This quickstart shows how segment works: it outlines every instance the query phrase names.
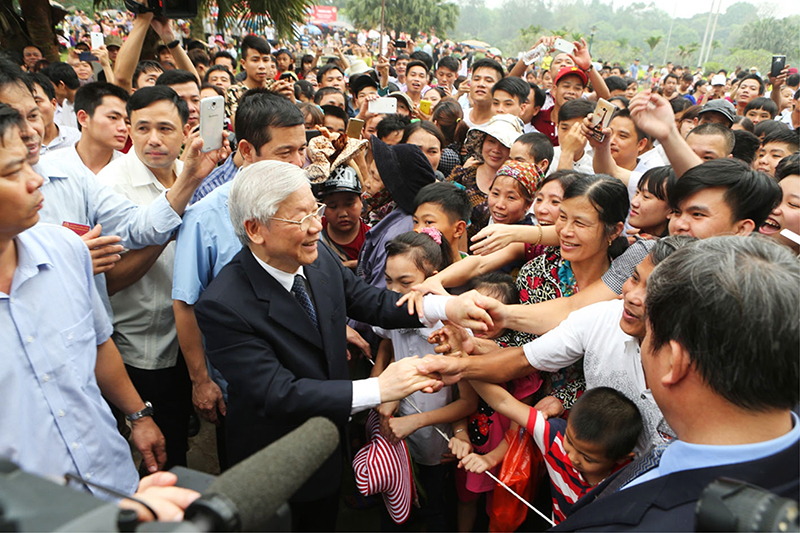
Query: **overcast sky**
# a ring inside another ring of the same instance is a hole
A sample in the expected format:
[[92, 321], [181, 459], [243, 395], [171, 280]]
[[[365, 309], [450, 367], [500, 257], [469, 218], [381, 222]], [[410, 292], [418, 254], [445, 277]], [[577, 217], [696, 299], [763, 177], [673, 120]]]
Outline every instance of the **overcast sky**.
[[[699, 13], [708, 13], [712, 5], [712, 0], [653, 0], [657, 6], [672, 15], [677, 5], [679, 16], [689, 17]], [[800, 2], [793, 0], [781, 0], [780, 2], [771, 0], [751, 0], [748, 2], [760, 7], [762, 6], [767, 10], [771, 10], [772, 15], [778, 18], [790, 15], [795, 15], [800, 14]], [[725, 12], [726, 8], [740, 0], [722, 0], [721, 14]], [[614, 0], [614, 6], [617, 7], [628, 4], [633, 3], [633, 0]], [[490, 7], [501, 5], [503, 0], [486, 0], [486, 5]], [[607, 3], [611, 3], [611, 0], [602, 0]], [[639, 0], [646, 3], [650, 0]]]

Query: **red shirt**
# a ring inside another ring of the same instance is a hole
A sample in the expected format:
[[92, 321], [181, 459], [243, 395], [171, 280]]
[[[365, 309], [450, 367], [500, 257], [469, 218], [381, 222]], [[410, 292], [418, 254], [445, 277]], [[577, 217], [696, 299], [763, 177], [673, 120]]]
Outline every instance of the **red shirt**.
[[[370, 229], [368, 225], [363, 222], [363, 220], [359, 219], [359, 231], [355, 238], [350, 243], [344, 244], [336, 242], [336, 244], [347, 256], [349, 260], [353, 260], [358, 259], [358, 256], [365, 239], [365, 233]], [[324, 216], [322, 222], [323, 228], [327, 230], [328, 221]]]
[[537, 115], [532, 118], [531, 125], [539, 132], [548, 136], [554, 147], [559, 145], [556, 129], [556, 125], [550, 119], [553, 108], [552, 107], [545, 110], [541, 110]]

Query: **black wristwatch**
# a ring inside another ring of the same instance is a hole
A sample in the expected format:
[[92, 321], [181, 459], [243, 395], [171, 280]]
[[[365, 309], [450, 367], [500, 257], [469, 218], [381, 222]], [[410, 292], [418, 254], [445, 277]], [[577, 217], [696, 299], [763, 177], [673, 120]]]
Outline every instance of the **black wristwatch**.
[[180, 43], [181, 42], [177, 39], [174, 40], [166, 44], [166, 47], [169, 49], [173, 49], [177, 47]]
[[144, 417], [153, 416], [154, 411], [153, 407], [151, 403], [145, 400], [145, 408], [139, 411], [126, 415], [125, 416], [126, 420], [133, 422], [140, 419]]

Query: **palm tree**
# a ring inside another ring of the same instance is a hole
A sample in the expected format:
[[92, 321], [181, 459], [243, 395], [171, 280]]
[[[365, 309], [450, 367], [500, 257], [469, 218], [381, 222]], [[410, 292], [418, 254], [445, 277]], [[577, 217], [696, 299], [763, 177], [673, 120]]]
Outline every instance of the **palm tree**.
[[648, 46], [649, 46], [650, 50], [649, 60], [648, 63], [652, 63], [652, 58], [654, 50], [657, 46], [662, 40], [664, 36], [649, 36], [645, 41]]

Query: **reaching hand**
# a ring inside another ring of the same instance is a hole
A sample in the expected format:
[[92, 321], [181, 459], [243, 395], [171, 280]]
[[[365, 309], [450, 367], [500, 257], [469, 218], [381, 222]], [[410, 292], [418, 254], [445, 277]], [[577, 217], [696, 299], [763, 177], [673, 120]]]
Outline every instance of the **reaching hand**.
[[102, 45], [101, 47], [96, 49], [92, 49], [92, 53], [97, 59], [101, 66], [106, 67], [110, 66], [110, 61], [108, 52], [106, 46]]
[[215, 169], [218, 163], [225, 160], [231, 152], [230, 145], [227, 139], [228, 135], [228, 131], [223, 131], [223, 145], [220, 149], [207, 152], [202, 152], [203, 140], [200, 135], [199, 128], [195, 128], [190, 134], [187, 140], [186, 156], [184, 160], [184, 164], [183, 173], [194, 178], [196, 181], [202, 181], [209, 173]]
[[582, 134], [581, 127], [581, 122], [575, 122], [566, 134], [559, 137], [559, 142], [561, 147], [562, 153], [569, 154], [578, 154], [586, 147], [587, 138]]
[[790, 65], [786, 65], [785, 67], [777, 77], [769, 75], [768, 77], [769, 81], [772, 86], [772, 90], [779, 90], [785, 83], [788, 76]]
[[393, 443], [398, 443], [419, 429], [421, 428], [418, 423], [419, 417], [414, 415], [407, 415], [409, 416], [393, 417], [388, 420], [388, 425], [391, 431], [391, 434], [389, 440]]
[[140, 522], [157, 520], [164, 522], [175, 522], [183, 519], [185, 509], [195, 500], [200, 497], [200, 493], [192, 490], [175, 486], [178, 478], [173, 472], [158, 472], [141, 478], [137, 491], [133, 496], [149, 505], [158, 516], [154, 517], [144, 506], [129, 499], [124, 499], [119, 502], [119, 508], [136, 510]]
[[81, 236], [81, 238], [90, 250], [94, 275], [106, 272], [112, 269], [121, 258], [120, 254], [125, 248], [120, 244], [121, 238], [115, 235], [101, 236], [102, 225], [98, 224], [88, 232]]
[[469, 454], [473, 452], [473, 447], [469, 441], [458, 437], [459, 436], [455, 436], [450, 439], [449, 446], [450, 451], [454, 454], [456, 458], [460, 460]]
[[438, 345], [435, 349], [436, 353], [441, 353], [466, 356], [474, 351], [474, 347], [472, 338], [466, 330], [453, 324], [450, 323], [430, 334], [428, 338], [429, 343]]
[[470, 250], [476, 255], [487, 255], [505, 248], [516, 242], [520, 242], [516, 238], [516, 230], [519, 226], [502, 224], [492, 224], [482, 229], [471, 239], [474, 244], [470, 245]]
[[449, 300], [446, 305], [446, 312], [448, 320], [455, 324], [470, 329], [474, 332], [486, 332], [494, 325], [502, 328], [505, 321], [505, 306], [497, 300], [483, 295], [473, 289]]
[[493, 462], [489, 460], [486, 456], [474, 453], [470, 453], [460, 461], [459, 466], [460, 467], [469, 472], [480, 474], [496, 466]]
[[630, 113], [636, 125], [644, 131], [660, 141], [662, 141], [668, 137], [673, 129], [677, 128], [675, 121], [675, 116], [669, 101], [662, 96], [649, 90], [646, 90], [639, 93], [631, 99], [629, 107]]
[[607, 128], [599, 130], [603, 136], [603, 141], [598, 141], [593, 135], [597, 130], [593, 127], [592, 122], [593, 114], [591, 113], [584, 118], [584, 119], [580, 125], [580, 130], [582, 135], [589, 143], [595, 151], [596, 151], [602, 148], [609, 150], [610, 145], [611, 129]]
[[[370, 359], [372, 358], [371, 353], [371, 349], [369, 344], [356, 330], [349, 326], [346, 326], [346, 343], [354, 345], [361, 350], [366, 357]], [[348, 354], [349, 356], [349, 349]]]
[[576, 66], [585, 71], [589, 71], [592, 66], [591, 57], [589, 53], [587, 44], [583, 38], [581, 38], [580, 42], [576, 41], [573, 42], [575, 49], [574, 53], [570, 55]]
[[399, 400], [413, 393], [424, 389], [433, 392], [441, 389], [442, 385], [441, 381], [418, 369], [420, 360], [417, 356], [404, 358], [389, 365], [378, 378], [381, 397], [381, 402]]
[[547, 396], [538, 402], [533, 408], [541, 412], [545, 419], [560, 416], [565, 410], [561, 401], [553, 396]]
[[441, 355], [428, 354], [424, 358], [420, 360], [418, 368], [419, 372], [428, 375], [437, 376], [445, 386], [451, 385], [458, 382], [461, 378], [462, 366], [461, 358]]
[[150, 22], [151, 26], [165, 44], [167, 44], [175, 40], [175, 36], [172, 28], [171, 21], [165, 17], [160, 16], [158, 17], [154, 17]]

